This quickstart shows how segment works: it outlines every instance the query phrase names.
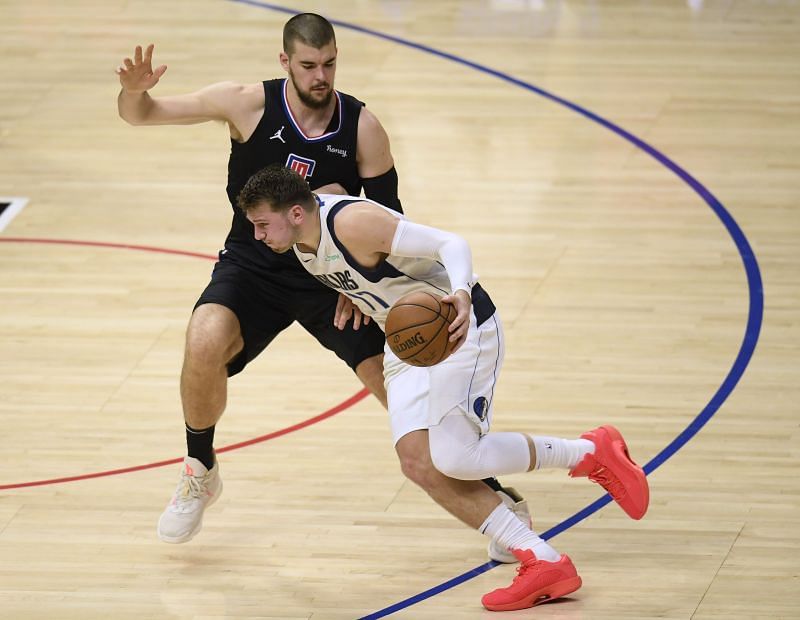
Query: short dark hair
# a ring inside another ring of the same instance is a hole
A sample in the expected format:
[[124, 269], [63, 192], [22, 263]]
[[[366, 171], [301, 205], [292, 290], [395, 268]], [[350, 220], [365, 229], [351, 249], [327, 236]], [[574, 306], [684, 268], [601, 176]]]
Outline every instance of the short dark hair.
[[307, 182], [296, 172], [279, 164], [271, 164], [251, 176], [237, 197], [237, 205], [245, 213], [265, 203], [274, 211], [288, 211], [292, 206], [299, 204], [305, 211], [312, 211], [316, 202], [315, 198]]
[[304, 44], [319, 50], [330, 42], [336, 43], [333, 26], [326, 18], [314, 13], [301, 13], [288, 20], [283, 28], [283, 49], [286, 54], [292, 54], [294, 50], [294, 44], [298, 40]]

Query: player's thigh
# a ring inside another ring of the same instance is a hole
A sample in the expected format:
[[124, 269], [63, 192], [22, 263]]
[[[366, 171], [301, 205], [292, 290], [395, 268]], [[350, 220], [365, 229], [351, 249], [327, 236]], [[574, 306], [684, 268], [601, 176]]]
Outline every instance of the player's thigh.
[[458, 407], [484, 432], [489, 430], [496, 386], [504, 358], [504, 339], [502, 325], [496, 313], [477, 326], [475, 315], [471, 316], [470, 328], [465, 343], [452, 355], [444, 361], [429, 368], [430, 379], [430, 413], [429, 424], [432, 426], [439, 423], [443, 416]]
[[[285, 284], [243, 268], [229, 260], [222, 259], [216, 265], [210, 282], [201, 295], [195, 307], [195, 314], [207, 305], [218, 305], [228, 309], [235, 317], [240, 339], [234, 355], [228, 359], [227, 367], [229, 376], [235, 375], [264, 350], [275, 337], [293, 322], [292, 307], [293, 294]], [[227, 329], [233, 329], [233, 322], [227, 321]]]
[[[403, 455], [399, 453], [402, 448], [399, 444], [400, 440], [415, 431], [427, 430], [429, 426], [429, 374], [427, 368], [409, 366], [400, 362], [391, 351], [387, 351], [386, 360], [388, 364], [387, 383], [387, 396], [391, 430], [394, 443], [402, 461]], [[413, 446], [408, 446], [408, 442], [403, 442], [408, 448], [413, 450]]]
[[239, 321], [235, 313], [225, 306], [217, 303], [205, 303], [196, 307], [190, 319], [186, 334], [186, 359], [200, 362], [217, 363], [226, 363], [236, 356], [244, 346]]
[[385, 338], [383, 333], [373, 320], [366, 325], [361, 325], [357, 330], [353, 328], [351, 320], [341, 331], [334, 324], [335, 310], [339, 294], [330, 289], [317, 290], [308, 288], [303, 294], [302, 302], [298, 302], [297, 320], [324, 347], [332, 351], [354, 371], [365, 360], [383, 353]]

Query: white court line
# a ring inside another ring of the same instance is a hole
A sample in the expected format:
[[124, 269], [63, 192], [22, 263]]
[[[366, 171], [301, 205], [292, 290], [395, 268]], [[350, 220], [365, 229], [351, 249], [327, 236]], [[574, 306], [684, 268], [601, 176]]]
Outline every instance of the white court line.
[[10, 203], [0, 215], [0, 231], [1, 233], [4, 229], [19, 212], [25, 207], [28, 202], [28, 199], [23, 197], [6, 197], [0, 196], [0, 203]]

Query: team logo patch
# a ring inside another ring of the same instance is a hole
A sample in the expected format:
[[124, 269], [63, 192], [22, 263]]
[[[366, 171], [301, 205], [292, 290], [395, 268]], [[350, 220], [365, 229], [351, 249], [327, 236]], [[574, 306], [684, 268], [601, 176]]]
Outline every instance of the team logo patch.
[[312, 176], [316, 164], [315, 160], [310, 159], [298, 156], [292, 153], [289, 156], [285, 165], [288, 168], [296, 172], [305, 179]]
[[473, 410], [480, 420], [484, 422], [489, 409], [489, 405], [488, 401], [485, 397], [481, 396], [476, 399], [473, 403]]

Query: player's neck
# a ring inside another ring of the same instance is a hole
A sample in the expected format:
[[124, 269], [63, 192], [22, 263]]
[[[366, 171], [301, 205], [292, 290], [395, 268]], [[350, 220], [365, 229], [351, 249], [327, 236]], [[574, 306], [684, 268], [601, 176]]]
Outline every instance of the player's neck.
[[335, 95], [331, 97], [330, 102], [323, 108], [313, 108], [304, 103], [299, 97], [294, 87], [290, 82], [287, 89], [287, 103], [294, 119], [304, 134], [309, 137], [317, 137], [325, 133], [330, 123], [337, 105], [337, 98]]
[[302, 252], [316, 254], [319, 248], [321, 237], [321, 227], [319, 214], [319, 210], [315, 209], [312, 213], [307, 214], [307, 217], [301, 227], [299, 237], [296, 242], [297, 247]]

